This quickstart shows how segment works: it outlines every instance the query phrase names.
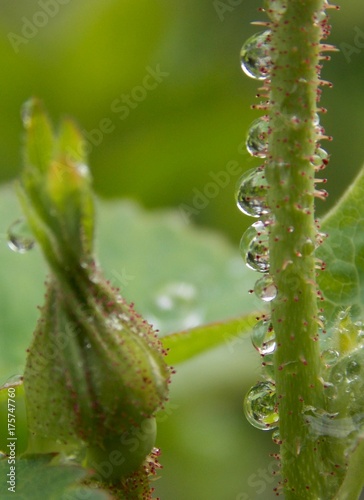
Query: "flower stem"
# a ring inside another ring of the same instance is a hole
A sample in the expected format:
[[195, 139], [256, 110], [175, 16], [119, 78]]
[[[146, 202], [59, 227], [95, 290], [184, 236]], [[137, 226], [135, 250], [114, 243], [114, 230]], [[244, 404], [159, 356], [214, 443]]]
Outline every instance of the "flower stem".
[[322, 37], [322, 27], [314, 21], [316, 15], [323, 12], [323, 0], [287, 0], [285, 12], [277, 23], [272, 24], [271, 49], [273, 63], [270, 74], [270, 117], [269, 156], [266, 166], [266, 176], [269, 184], [268, 199], [273, 221], [270, 236], [270, 271], [279, 293], [272, 306], [272, 320], [276, 336], [277, 348], [275, 355], [275, 375], [280, 425], [282, 481], [286, 499], [315, 499], [322, 498], [325, 482], [317, 439], [311, 435], [304, 418], [304, 412], [306, 407], [323, 408], [323, 387], [319, 379], [320, 371], [320, 356], [318, 338], [318, 315], [315, 261], [314, 255], [316, 232], [314, 209], [314, 167], [310, 159], [314, 153], [319, 136], [316, 130], [317, 97], [319, 81], [318, 68], [320, 52], [319, 42]]

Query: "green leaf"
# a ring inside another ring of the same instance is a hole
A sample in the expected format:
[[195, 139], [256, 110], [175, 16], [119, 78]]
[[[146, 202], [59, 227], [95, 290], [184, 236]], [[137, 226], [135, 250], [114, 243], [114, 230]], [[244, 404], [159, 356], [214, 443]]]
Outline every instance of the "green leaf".
[[339, 311], [351, 305], [354, 316], [358, 317], [363, 315], [364, 311], [364, 220], [363, 216], [364, 208], [364, 168], [340, 201], [326, 216], [322, 222], [322, 231], [329, 236], [317, 250], [317, 256], [326, 263], [326, 270], [319, 273], [318, 282], [325, 299], [322, 305], [324, 309], [326, 318], [329, 322], [333, 321]]
[[[15, 464], [10, 463], [7, 458], [0, 460], [0, 492], [1, 498], [7, 498], [17, 500], [37, 500], [44, 498], [51, 500], [69, 500], [77, 498], [76, 493], [82, 491], [83, 497], [92, 500], [107, 500], [111, 497], [105, 492], [87, 487], [80, 487], [80, 482], [86, 479], [88, 475], [88, 471], [79, 466], [71, 465], [51, 465], [51, 461], [55, 457], [49, 453], [44, 455], [32, 455], [16, 460]], [[12, 483], [8, 483], [11, 479], [10, 472], [15, 472], [15, 484], [14, 491], [10, 490]]]
[[[238, 249], [216, 233], [188, 225], [177, 211], [165, 211], [147, 212], [131, 201], [117, 201], [111, 202], [99, 201], [96, 207], [97, 224], [96, 251], [107, 276], [129, 302], [134, 302], [136, 310], [164, 334], [182, 331], [206, 323], [223, 321], [264, 307], [248, 290], [253, 287], [256, 277], [254, 272], [247, 269], [238, 253]], [[43, 286], [47, 269], [38, 247], [24, 254], [13, 253], [7, 246], [5, 234], [8, 226], [21, 215], [21, 209], [12, 188], [5, 187], [0, 190], [0, 218], [2, 225], [0, 232], [0, 257], [2, 264], [0, 268], [0, 277], [2, 285], [0, 289], [0, 377], [3, 381], [10, 376], [23, 371], [26, 350], [30, 343], [38, 315], [37, 306], [43, 302]]]
[[52, 157], [54, 144], [52, 128], [49, 120], [43, 109], [41, 102], [38, 99], [32, 98], [23, 105], [22, 114], [23, 124], [27, 131], [24, 155], [25, 163], [30, 166], [37, 168], [41, 172], [47, 171], [49, 165]]
[[251, 314], [223, 322], [217, 322], [170, 335], [164, 336], [162, 340], [164, 347], [169, 350], [167, 361], [173, 365], [187, 360], [212, 348], [225, 343], [233, 344], [237, 338], [242, 339], [249, 333], [256, 322], [256, 318], [257, 314]]

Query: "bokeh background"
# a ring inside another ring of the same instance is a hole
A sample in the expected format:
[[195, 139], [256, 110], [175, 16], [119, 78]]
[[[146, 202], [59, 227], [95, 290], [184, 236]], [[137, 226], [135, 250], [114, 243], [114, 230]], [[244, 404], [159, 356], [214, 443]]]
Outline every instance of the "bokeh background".
[[[234, 204], [234, 187], [240, 172], [259, 165], [259, 161], [251, 159], [244, 150], [245, 131], [259, 113], [250, 109], [259, 85], [242, 74], [239, 63], [239, 50], [246, 38], [258, 31], [249, 21], [265, 19], [254, 0], [133, 0], [0, 0], [0, 58], [2, 69], [0, 100], [0, 181], [5, 184], [17, 177], [21, 166], [22, 127], [20, 113], [21, 105], [33, 94], [43, 99], [54, 122], [64, 115], [73, 115], [88, 139], [89, 159], [96, 193], [103, 199], [132, 198], [149, 210], [172, 207], [188, 225], [219, 230], [235, 247], [243, 231], [252, 222], [239, 213]], [[169, 417], [160, 423], [159, 443], [165, 451], [163, 478], [155, 484], [161, 500], [210, 500], [272, 498], [272, 472], [277, 466], [267, 453], [274, 451], [270, 436], [249, 427], [242, 418], [241, 395], [257, 377], [258, 361], [224, 348], [180, 367], [174, 383]], [[340, 12], [330, 10], [333, 30], [329, 41], [341, 49], [323, 69], [322, 77], [334, 83], [334, 89], [324, 89], [321, 104], [330, 110], [322, 118], [322, 124], [335, 141], [324, 145], [332, 157], [327, 171], [330, 199], [318, 205], [318, 213], [323, 214], [339, 197], [355, 176], [363, 161], [364, 107], [363, 89], [364, 69], [364, 8], [360, 0], [344, 1]], [[251, 349], [247, 342], [242, 347], [246, 355]]]

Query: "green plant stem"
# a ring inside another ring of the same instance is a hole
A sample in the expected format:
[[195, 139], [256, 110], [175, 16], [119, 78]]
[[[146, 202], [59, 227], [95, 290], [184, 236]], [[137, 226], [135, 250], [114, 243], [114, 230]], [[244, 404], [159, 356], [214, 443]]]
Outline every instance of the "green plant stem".
[[314, 213], [314, 168], [310, 161], [317, 139], [314, 120], [317, 106], [316, 100], [319, 81], [316, 67], [319, 62], [319, 44], [322, 30], [312, 22], [314, 14], [322, 10], [323, 0], [287, 0], [287, 10], [278, 23], [273, 25], [271, 42], [273, 63], [270, 80], [270, 125], [272, 130], [269, 140], [269, 157], [266, 167], [266, 175], [270, 186], [268, 200], [274, 222], [271, 227], [270, 242], [270, 259], [271, 273], [278, 290], [277, 298], [272, 302], [272, 320], [276, 334], [277, 348], [275, 355], [275, 375], [280, 423], [282, 479], [286, 499], [323, 499], [325, 477], [316, 438], [312, 437], [304, 419], [304, 412], [307, 407], [323, 408], [323, 387], [319, 380], [320, 360], [318, 337], [318, 315], [316, 277], [314, 252], [316, 233]]

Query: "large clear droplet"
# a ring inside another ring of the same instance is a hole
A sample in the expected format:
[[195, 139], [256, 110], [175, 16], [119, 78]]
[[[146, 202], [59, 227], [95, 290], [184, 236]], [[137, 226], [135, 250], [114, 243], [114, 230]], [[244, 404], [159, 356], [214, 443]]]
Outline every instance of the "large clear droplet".
[[264, 276], [255, 283], [254, 290], [256, 296], [265, 302], [269, 302], [275, 299], [277, 295], [277, 288], [273, 281], [272, 277], [268, 275]]
[[276, 347], [276, 342], [275, 333], [271, 321], [263, 319], [257, 322], [253, 329], [251, 339], [253, 345], [262, 356], [265, 356], [271, 354], [275, 351]]
[[35, 241], [26, 222], [22, 219], [18, 219], [13, 223], [10, 226], [7, 233], [8, 245], [10, 249], [16, 252], [23, 254], [30, 250], [34, 247]]
[[267, 205], [266, 197], [268, 188], [268, 185], [264, 174], [264, 170], [260, 168], [256, 169], [251, 169], [244, 173], [239, 180], [237, 185], [236, 198], [237, 205], [240, 210], [247, 215], [254, 217], [259, 217], [268, 214], [270, 211]]
[[251, 125], [248, 132], [246, 143], [246, 147], [248, 152], [253, 156], [264, 158], [267, 156], [268, 140], [268, 136], [270, 132], [269, 120], [267, 116], [263, 116], [263, 117], [256, 119]]
[[269, 234], [265, 226], [261, 221], [258, 221], [248, 228], [243, 235], [240, 242], [240, 250], [246, 264], [252, 270], [264, 273], [269, 271]]
[[286, 7], [287, 1], [285, 0], [264, 0], [264, 9], [266, 12], [269, 18], [274, 22], [278, 22], [283, 14], [286, 12], [287, 6]]
[[241, 66], [246, 75], [252, 78], [260, 80], [265, 80], [269, 75], [269, 70], [271, 65], [270, 48], [270, 37], [271, 33], [268, 29], [267, 31], [255, 34], [246, 41], [243, 46], [240, 53], [241, 62]]
[[260, 382], [253, 386], [246, 395], [244, 402], [244, 410], [247, 420], [255, 427], [262, 430], [269, 430], [277, 427], [279, 418], [276, 406], [276, 393], [274, 384], [268, 381], [264, 382]]

